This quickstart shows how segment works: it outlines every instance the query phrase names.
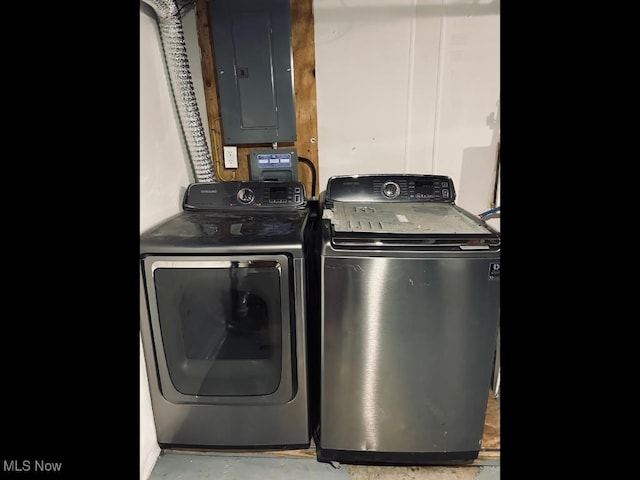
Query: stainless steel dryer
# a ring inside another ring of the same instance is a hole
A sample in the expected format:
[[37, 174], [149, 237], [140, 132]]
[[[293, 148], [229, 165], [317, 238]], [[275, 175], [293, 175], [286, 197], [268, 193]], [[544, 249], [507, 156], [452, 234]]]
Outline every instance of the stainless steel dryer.
[[309, 402], [307, 385], [306, 320], [308, 306], [309, 254], [307, 242], [311, 235], [311, 218], [303, 185], [298, 182], [222, 182], [191, 184], [186, 192], [182, 212], [140, 237], [141, 330], [158, 442], [162, 446], [269, 448], [306, 448], [310, 445]]
[[315, 437], [318, 460], [351, 463], [394, 464], [432, 464], [471, 463], [479, 454], [489, 393], [493, 358], [500, 311], [500, 236], [483, 220], [455, 205], [455, 188], [447, 176], [398, 174], [331, 177], [320, 201], [323, 214], [319, 247], [321, 284], [320, 415]]

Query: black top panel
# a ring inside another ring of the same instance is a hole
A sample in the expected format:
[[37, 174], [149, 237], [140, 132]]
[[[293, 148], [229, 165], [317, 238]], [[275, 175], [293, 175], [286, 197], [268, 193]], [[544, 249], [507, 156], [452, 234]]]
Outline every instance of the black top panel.
[[183, 206], [184, 210], [218, 210], [233, 211], [243, 209], [258, 210], [281, 209], [300, 209], [306, 207], [306, 198], [304, 185], [300, 182], [295, 181], [289, 182], [232, 181], [231, 181], [226, 182], [198, 183], [190, 184], [184, 196]]
[[366, 175], [336, 176], [329, 178], [326, 193], [326, 201], [359, 202], [433, 202], [454, 203], [456, 195], [451, 177], [439, 175], [389, 174], [368, 174]]
[[200, 251], [236, 248], [246, 251], [262, 247], [276, 250], [292, 246], [301, 247], [304, 239], [304, 231], [308, 224], [309, 209], [298, 210], [268, 211], [252, 211], [242, 210], [238, 212], [194, 211], [181, 212], [140, 236], [140, 253], [145, 254], [174, 252], [177, 248], [182, 254], [196, 250]]

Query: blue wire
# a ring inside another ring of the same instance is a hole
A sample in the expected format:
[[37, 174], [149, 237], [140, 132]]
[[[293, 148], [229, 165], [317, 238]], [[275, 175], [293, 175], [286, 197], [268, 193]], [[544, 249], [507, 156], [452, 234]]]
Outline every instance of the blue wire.
[[483, 218], [492, 214], [500, 212], [500, 206], [499, 206], [492, 209], [486, 211], [480, 214], [479, 215], [480, 218]]

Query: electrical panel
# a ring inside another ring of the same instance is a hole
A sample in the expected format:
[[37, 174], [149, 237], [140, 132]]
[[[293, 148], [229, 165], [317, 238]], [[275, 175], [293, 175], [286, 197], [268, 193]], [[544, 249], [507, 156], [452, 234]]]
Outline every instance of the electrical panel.
[[290, 0], [209, 0], [209, 9], [223, 134], [224, 144], [244, 144], [290, 142], [296, 141], [296, 130]]

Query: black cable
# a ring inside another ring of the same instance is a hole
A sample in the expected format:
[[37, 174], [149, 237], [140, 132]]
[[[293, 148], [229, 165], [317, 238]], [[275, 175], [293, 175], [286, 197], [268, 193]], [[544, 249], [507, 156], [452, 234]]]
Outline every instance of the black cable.
[[298, 156], [298, 161], [301, 161], [307, 165], [308, 165], [311, 171], [312, 177], [312, 189], [311, 194], [312, 198], [315, 198], [316, 194], [316, 178], [317, 174], [315, 166], [309, 159], [304, 157]]
[[497, 149], [496, 169], [495, 174], [493, 190], [492, 199], [492, 206], [495, 206], [497, 201], [497, 196], [498, 184], [500, 180], [500, 142], [498, 142]]
[[[195, 6], [195, 0], [189, 0], [181, 2], [180, 0], [176, 1], [176, 6], [178, 6], [178, 12], [175, 14], [182, 19], [187, 12], [193, 7]], [[182, 3], [181, 5], [179, 4]]]

